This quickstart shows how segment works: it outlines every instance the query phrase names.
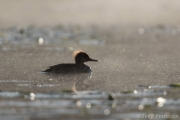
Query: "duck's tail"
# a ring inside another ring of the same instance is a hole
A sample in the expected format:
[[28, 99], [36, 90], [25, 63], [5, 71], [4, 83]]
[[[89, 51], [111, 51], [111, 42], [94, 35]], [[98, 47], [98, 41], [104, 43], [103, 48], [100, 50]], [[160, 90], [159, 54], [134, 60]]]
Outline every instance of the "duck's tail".
[[49, 69], [47, 69], [38, 73], [42, 74], [46, 74], [50, 72], [51, 71], [50, 67]]
[[37, 73], [41, 74], [47, 74], [47, 72], [41, 71]]

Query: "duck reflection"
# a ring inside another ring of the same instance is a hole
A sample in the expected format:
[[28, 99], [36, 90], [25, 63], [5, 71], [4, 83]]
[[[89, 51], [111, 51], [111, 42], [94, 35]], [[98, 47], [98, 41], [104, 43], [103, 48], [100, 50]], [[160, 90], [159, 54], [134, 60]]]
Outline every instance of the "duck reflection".
[[75, 63], [65, 63], [52, 66], [51, 66], [47, 69], [41, 72], [42, 73], [47, 74], [45, 75], [50, 75], [52, 77], [57, 77], [61, 79], [65, 82], [77, 83], [76, 84], [76, 86], [80, 86], [77, 84], [83, 84], [88, 85], [87, 80], [87, 79], [91, 78], [92, 75], [92, 71], [90, 67], [84, 64], [85, 62], [92, 61], [96, 62], [99, 61], [91, 58], [90, 58], [88, 54], [81, 50], [80, 50], [73, 52], [73, 58], [74, 56]]

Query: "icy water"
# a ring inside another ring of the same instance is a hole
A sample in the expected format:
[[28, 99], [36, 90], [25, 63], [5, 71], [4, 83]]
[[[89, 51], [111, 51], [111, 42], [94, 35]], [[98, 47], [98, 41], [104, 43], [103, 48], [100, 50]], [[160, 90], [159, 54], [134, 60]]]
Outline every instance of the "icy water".
[[[180, 52], [180, 26], [169, 26], [159, 25], [151, 27], [136, 27], [114, 26], [108, 27], [86, 26], [68, 25], [70, 26], [57, 26], [50, 28], [42, 28], [31, 26], [24, 28], [20, 26], [0, 30], [0, 53], [1, 57], [0, 62], [0, 119], [5, 120], [49, 120], [68, 119], [81, 120], [85, 119], [98, 120], [140, 120], [138, 119], [146, 120], [150, 119], [175, 120], [179, 119], [180, 111], [180, 73], [180, 65], [179, 61], [180, 57], [179, 50]], [[90, 57], [98, 60], [98, 62], [90, 62], [85, 64], [92, 68], [92, 73], [86, 74], [64, 75], [51, 75], [41, 74], [40, 71], [44, 70], [50, 66], [62, 63], [74, 63], [72, 56], [73, 50], [82, 49], [88, 53]]]

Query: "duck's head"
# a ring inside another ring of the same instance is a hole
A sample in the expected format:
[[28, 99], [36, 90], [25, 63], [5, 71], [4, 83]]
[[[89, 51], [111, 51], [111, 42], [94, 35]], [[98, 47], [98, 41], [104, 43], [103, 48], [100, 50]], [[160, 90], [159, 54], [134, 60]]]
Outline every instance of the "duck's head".
[[87, 55], [84, 51], [80, 50], [78, 50], [74, 52], [73, 56], [76, 64], [84, 64], [84, 62], [92, 61], [96, 61], [97, 63], [98, 60], [91, 59], [88, 54]]

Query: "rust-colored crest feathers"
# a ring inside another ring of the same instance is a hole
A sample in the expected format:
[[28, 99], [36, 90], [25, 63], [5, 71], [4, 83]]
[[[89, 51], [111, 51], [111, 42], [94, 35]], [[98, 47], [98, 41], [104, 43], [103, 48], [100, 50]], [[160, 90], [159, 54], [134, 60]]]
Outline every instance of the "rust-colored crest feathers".
[[77, 55], [81, 53], [86, 53], [82, 50], [76, 50], [75, 52], [74, 50], [73, 57], [75, 59]]

